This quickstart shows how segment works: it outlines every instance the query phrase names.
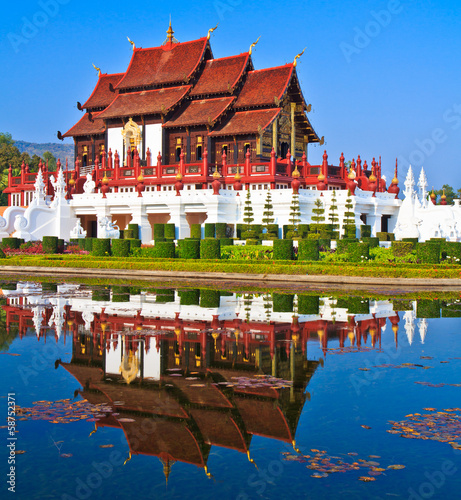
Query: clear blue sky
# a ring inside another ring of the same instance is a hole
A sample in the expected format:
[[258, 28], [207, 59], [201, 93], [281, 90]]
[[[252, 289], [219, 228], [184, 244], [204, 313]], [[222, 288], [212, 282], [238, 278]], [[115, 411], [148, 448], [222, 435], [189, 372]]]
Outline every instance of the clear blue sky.
[[[139, 0], [135, 2], [71, 0], [14, 1], [3, 11], [0, 29], [0, 50], [2, 66], [0, 108], [0, 131], [12, 133], [13, 138], [36, 142], [57, 142], [56, 130], [66, 131], [82, 116], [76, 107], [76, 101], [85, 102], [98, 78], [92, 62], [108, 73], [125, 71], [131, 56], [131, 47], [126, 38], [130, 37], [138, 47], [157, 46], [165, 40], [170, 12], [176, 37], [182, 42], [205, 36], [208, 29], [220, 23], [211, 40], [214, 57], [222, 57], [243, 52], [261, 35], [260, 42], [252, 54], [256, 69], [290, 63], [296, 54], [307, 47], [297, 67], [305, 98], [313, 107], [310, 119], [317, 133], [325, 136], [329, 160], [336, 165], [342, 150], [348, 161], [359, 154], [370, 163], [373, 156], [382, 156], [383, 170], [389, 180], [392, 176], [395, 158], [399, 156], [401, 185], [409, 162], [413, 163], [418, 176], [421, 164], [425, 167], [431, 185], [451, 184], [456, 190], [461, 187], [460, 163], [461, 155], [461, 66], [459, 62], [461, 43], [461, 4], [454, 0], [373, 1], [317, 0], [296, 2], [225, 0], [158, 2]], [[309, 156], [311, 163], [320, 162], [324, 147], [311, 146]]]

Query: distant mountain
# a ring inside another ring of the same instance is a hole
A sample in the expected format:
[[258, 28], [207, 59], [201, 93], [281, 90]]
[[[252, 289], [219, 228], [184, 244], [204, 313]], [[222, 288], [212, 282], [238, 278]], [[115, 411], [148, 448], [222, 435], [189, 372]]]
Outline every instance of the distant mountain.
[[31, 157], [35, 154], [43, 158], [43, 154], [47, 151], [51, 152], [56, 159], [60, 158], [62, 163], [65, 163], [67, 157], [69, 164], [73, 166], [74, 160], [74, 144], [58, 143], [33, 143], [19, 140], [15, 140], [14, 145], [18, 148], [20, 152], [27, 152]]

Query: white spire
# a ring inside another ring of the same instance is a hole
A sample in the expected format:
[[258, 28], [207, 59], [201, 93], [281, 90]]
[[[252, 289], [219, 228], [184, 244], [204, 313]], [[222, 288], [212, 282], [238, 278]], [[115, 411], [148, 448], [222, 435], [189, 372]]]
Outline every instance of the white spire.
[[43, 316], [44, 308], [41, 306], [37, 306], [33, 308], [33, 322], [37, 337], [39, 337], [42, 326], [43, 320]]
[[427, 206], [427, 191], [428, 183], [426, 175], [423, 167], [422, 166], [421, 171], [418, 183], [419, 191], [422, 205], [425, 207]]
[[413, 197], [415, 193], [414, 192], [415, 181], [411, 165], [410, 164], [407, 174], [406, 179], [404, 184], [405, 186], [405, 197]]
[[34, 199], [37, 205], [42, 205], [46, 204], [46, 200], [45, 202], [46, 197], [45, 186], [41, 169], [39, 169], [36, 176], [36, 180], [34, 186], [35, 188]]
[[404, 315], [405, 326], [404, 324], [404, 326], [408, 341], [410, 345], [412, 345], [414, 337], [414, 332], [415, 328], [414, 319], [415, 316], [414, 311], [406, 311]]

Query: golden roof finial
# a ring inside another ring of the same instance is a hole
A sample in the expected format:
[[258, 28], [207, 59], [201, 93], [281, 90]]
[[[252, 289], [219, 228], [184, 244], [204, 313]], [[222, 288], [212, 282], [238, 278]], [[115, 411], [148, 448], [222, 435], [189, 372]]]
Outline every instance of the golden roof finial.
[[306, 47], [302, 52], [295, 56], [293, 63], [293, 66], [296, 67], [297, 65], [297, 59], [299, 59], [304, 53], [306, 49]]
[[98, 73], [98, 77], [102, 76], [101, 75], [101, 71], [99, 67], [96, 67], [93, 63], [93, 66]]
[[123, 465], [126, 465], [127, 462], [131, 460], [132, 456], [131, 452], [130, 450], [128, 458], [125, 460]]
[[211, 33], [214, 32], [217, 28], [219, 24], [219, 23], [213, 28], [208, 30], [207, 39], [209, 40], [211, 36]]
[[127, 35], [127, 38], [129, 42], [132, 46], [133, 52], [135, 49], [135, 44]]
[[167, 38], [170, 43], [172, 43], [174, 36], [174, 32], [172, 28], [171, 19], [171, 15], [170, 13], [169, 29], [168, 27], [167, 34]]
[[256, 46], [259, 41], [261, 37], [261, 35], [254, 43], [250, 45], [249, 52], [250, 57], [252, 54], [252, 49]]
[[248, 449], [247, 454], [247, 455], [249, 462], [253, 464], [256, 468], [257, 469], [258, 469], [257, 465], [254, 460], [250, 456], [250, 452]]

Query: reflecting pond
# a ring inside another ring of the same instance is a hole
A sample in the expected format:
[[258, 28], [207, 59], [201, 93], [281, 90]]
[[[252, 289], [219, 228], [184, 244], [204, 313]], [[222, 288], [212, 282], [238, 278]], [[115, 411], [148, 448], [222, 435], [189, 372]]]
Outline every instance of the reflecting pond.
[[0, 347], [3, 422], [3, 469], [7, 479], [2, 485], [2, 498], [12, 487], [19, 498], [36, 499], [176, 498], [199, 499], [303, 498], [316, 499], [458, 498], [461, 485], [461, 301], [458, 297], [388, 298], [346, 294], [326, 295], [223, 291], [208, 289], [137, 288], [129, 285], [97, 286], [28, 282], [2, 283]]

